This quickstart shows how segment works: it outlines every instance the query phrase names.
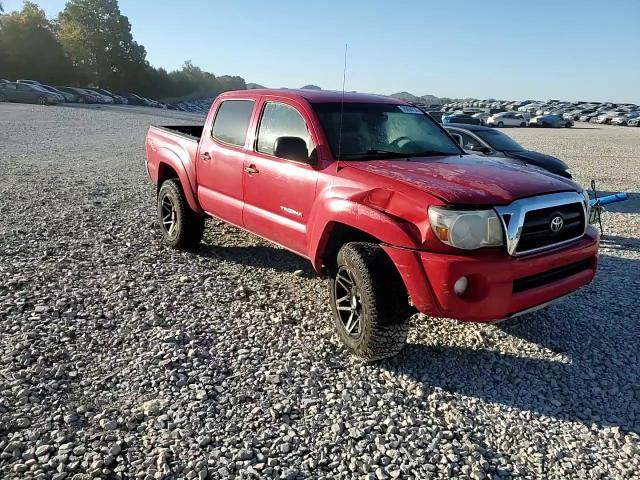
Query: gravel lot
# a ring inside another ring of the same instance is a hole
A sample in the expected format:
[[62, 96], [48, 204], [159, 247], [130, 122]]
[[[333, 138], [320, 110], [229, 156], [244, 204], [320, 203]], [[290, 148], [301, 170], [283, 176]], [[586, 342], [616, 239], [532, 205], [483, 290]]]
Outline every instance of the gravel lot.
[[582, 128], [555, 130], [515, 129], [507, 131], [526, 146], [566, 159], [581, 182], [596, 178], [604, 191], [632, 191], [633, 199], [607, 213], [599, 274], [594, 284], [546, 311], [506, 323], [483, 326], [415, 316], [409, 345], [398, 358], [368, 366], [347, 357], [332, 333], [325, 281], [315, 278], [304, 260], [228, 226], [210, 220], [202, 248], [194, 255], [163, 248], [155, 226], [154, 193], [144, 170], [143, 138], [148, 124], [189, 120], [189, 115], [138, 108], [71, 108], [0, 104], [0, 478], [291, 478], [559, 478], [639, 478], [640, 464], [640, 194], [640, 129], [577, 124]]

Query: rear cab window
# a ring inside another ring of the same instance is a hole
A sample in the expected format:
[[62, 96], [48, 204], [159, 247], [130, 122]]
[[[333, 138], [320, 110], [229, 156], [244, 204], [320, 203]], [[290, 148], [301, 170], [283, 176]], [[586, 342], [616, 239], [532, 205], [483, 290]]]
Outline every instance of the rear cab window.
[[254, 107], [255, 101], [251, 99], [227, 100], [222, 101], [216, 113], [211, 132], [212, 137], [222, 143], [233, 146], [240, 147], [244, 146], [250, 121]]

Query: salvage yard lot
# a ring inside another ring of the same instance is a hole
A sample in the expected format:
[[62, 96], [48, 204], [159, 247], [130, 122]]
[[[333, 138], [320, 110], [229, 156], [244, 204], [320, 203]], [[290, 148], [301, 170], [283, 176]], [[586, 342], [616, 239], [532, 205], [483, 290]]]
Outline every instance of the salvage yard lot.
[[605, 218], [599, 272], [594, 283], [568, 299], [534, 315], [494, 325], [464, 324], [415, 316], [407, 348], [396, 358], [372, 365], [361, 364], [342, 351], [332, 329], [325, 282], [314, 277], [306, 261], [222, 223], [209, 221], [202, 248], [192, 255], [164, 248], [155, 225], [154, 192], [144, 172], [144, 135], [149, 124], [192, 122], [188, 114], [136, 107], [71, 108], [0, 104], [0, 433], [0, 478], [44, 477], [67, 478], [188, 478], [435, 478], [638, 478], [640, 459], [640, 129], [578, 123], [575, 129], [505, 129], [526, 147], [566, 159], [576, 179], [586, 186], [593, 177], [604, 192], [630, 191], [632, 200], [612, 206]]

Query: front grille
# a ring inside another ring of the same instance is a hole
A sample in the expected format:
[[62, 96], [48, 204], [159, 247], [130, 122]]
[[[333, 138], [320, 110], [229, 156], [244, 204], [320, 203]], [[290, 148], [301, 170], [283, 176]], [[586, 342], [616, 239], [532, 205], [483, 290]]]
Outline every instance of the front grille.
[[[581, 203], [571, 203], [537, 210], [528, 211], [525, 215], [522, 230], [518, 244], [516, 248], [516, 253], [523, 253], [529, 251], [547, 247], [579, 237], [584, 233], [585, 227], [584, 209]], [[562, 218], [563, 224], [562, 228], [556, 232], [552, 231], [551, 226], [552, 220], [559, 216]]]
[[592, 259], [589, 258], [578, 262], [537, 274], [517, 279], [513, 281], [513, 293], [517, 293], [551, 283], [563, 279], [581, 272], [590, 268], [592, 264]]

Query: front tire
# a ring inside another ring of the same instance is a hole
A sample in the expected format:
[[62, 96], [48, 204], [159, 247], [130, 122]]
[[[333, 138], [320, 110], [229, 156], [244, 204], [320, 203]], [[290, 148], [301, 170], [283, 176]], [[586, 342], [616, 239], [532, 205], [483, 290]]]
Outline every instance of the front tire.
[[157, 211], [160, 228], [164, 242], [173, 249], [190, 250], [196, 249], [203, 236], [206, 217], [191, 210], [185, 197], [179, 182], [173, 178], [163, 183], [158, 193], [157, 202]]
[[400, 352], [406, 343], [412, 311], [408, 303], [407, 293], [401, 278], [388, 256], [378, 245], [360, 242], [346, 243], [338, 253], [336, 262], [330, 273], [329, 285], [334, 324], [340, 340], [354, 355], [365, 361], [373, 361], [394, 356]]
[[497, 127], [501, 128], [504, 127], [504, 123], [500, 121], [499, 123], [498, 121]]
[[43, 106], [48, 104], [47, 98], [43, 96], [39, 96], [41, 97], [38, 97], [37, 102], [39, 105], [43, 105]]

